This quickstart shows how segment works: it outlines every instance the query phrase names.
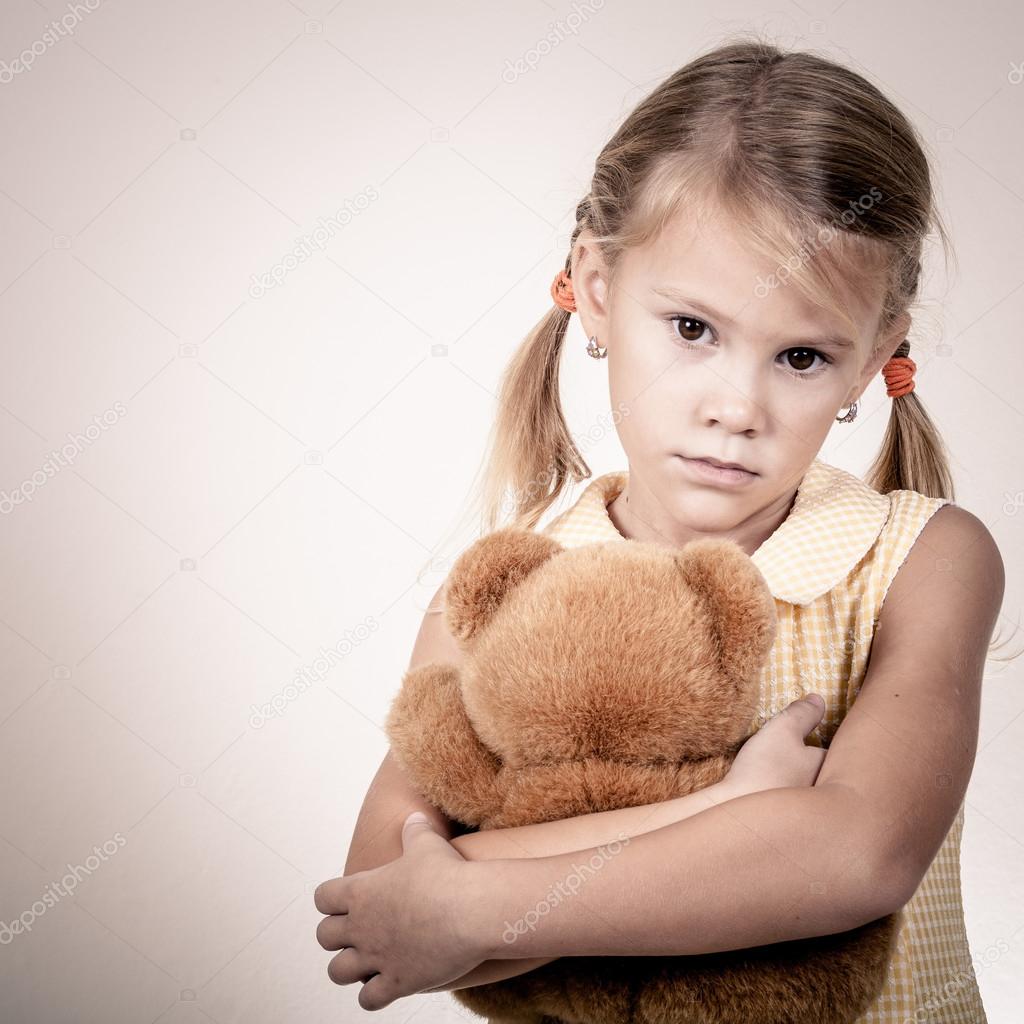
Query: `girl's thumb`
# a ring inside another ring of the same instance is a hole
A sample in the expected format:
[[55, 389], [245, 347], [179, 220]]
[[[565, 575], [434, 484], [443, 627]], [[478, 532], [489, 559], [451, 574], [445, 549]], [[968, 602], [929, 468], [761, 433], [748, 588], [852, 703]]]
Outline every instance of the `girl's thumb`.
[[818, 724], [821, 718], [825, 707], [825, 702], [823, 697], [815, 692], [793, 701], [781, 712], [786, 718], [792, 720], [805, 735]]
[[403, 825], [403, 837], [408, 826], [425, 825], [431, 829], [431, 823], [427, 816], [422, 811], [417, 811], [411, 813], [407, 816]]

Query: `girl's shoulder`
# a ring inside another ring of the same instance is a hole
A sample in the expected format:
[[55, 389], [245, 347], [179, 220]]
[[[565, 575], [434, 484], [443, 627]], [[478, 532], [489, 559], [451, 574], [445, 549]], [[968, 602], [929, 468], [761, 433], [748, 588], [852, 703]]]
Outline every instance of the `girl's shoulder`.
[[[930, 497], [911, 490], [896, 490], [889, 493], [891, 508], [879, 554], [879, 575], [886, 590], [905, 566], [918, 578], [926, 582], [936, 574], [953, 574], [960, 582], [973, 577], [987, 579], [992, 587], [1002, 587], [1004, 568], [998, 545], [987, 526], [980, 518], [951, 499]], [[921, 596], [926, 598], [929, 589], [925, 586]]]
[[[881, 588], [882, 598], [913, 548], [940, 509], [948, 507], [956, 511], [942, 514], [942, 520], [956, 519], [959, 524], [964, 518], [974, 518], [949, 498], [929, 496], [912, 489], [895, 489], [882, 496], [888, 504], [886, 516], [872, 549], [873, 575]], [[864, 488], [869, 486], [861, 482]]]
[[886, 533], [894, 538], [905, 531], [911, 531], [916, 535], [939, 509], [948, 506], [959, 508], [953, 499], [941, 497], [932, 497], [911, 489], [899, 489], [888, 492], [885, 496], [889, 502], [889, 513], [886, 523]]

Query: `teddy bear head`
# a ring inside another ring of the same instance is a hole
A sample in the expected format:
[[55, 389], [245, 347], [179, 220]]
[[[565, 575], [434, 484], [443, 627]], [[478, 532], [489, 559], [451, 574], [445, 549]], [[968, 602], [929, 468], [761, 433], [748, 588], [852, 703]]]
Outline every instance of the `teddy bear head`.
[[742, 549], [729, 539], [702, 539], [678, 548], [630, 539], [566, 548], [544, 533], [508, 528], [483, 536], [460, 555], [449, 574], [446, 591], [446, 622], [464, 654], [458, 673], [466, 712], [481, 740], [510, 767], [589, 758], [650, 763], [710, 757], [742, 744], [757, 709], [759, 676], [777, 631], [774, 600], [761, 573]]

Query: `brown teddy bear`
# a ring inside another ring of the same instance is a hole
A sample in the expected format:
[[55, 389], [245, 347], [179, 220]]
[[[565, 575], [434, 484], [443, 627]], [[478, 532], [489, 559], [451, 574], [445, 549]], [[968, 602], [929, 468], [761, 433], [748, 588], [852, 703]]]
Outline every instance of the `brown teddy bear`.
[[[673, 799], [721, 780], [754, 726], [759, 700], [759, 678], [776, 633], [775, 601], [754, 562], [731, 540], [704, 539], [676, 548], [638, 541], [609, 542], [566, 548], [542, 533], [506, 528], [479, 539], [460, 555], [448, 576], [446, 617], [465, 657], [459, 667], [431, 662], [407, 672], [385, 723], [393, 754], [418, 790], [450, 818], [479, 829], [509, 827]], [[899, 916], [894, 913], [847, 932], [744, 949], [682, 957], [562, 957], [517, 977], [452, 992], [459, 1003], [499, 1024], [847, 1024], [869, 1006], [883, 986]]]

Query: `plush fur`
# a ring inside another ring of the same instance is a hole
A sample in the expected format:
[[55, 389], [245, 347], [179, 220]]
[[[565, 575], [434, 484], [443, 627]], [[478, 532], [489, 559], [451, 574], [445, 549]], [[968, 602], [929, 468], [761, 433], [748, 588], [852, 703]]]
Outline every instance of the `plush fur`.
[[[541, 533], [504, 529], [483, 537], [461, 554], [448, 577], [446, 617], [464, 655], [459, 666], [431, 663], [407, 672], [385, 723], [393, 754], [420, 791], [450, 818], [480, 829], [509, 827], [670, 799], [703, 788], [724, 777], [756, 714], [760, 673], [777, 631], [774, 599], [752, 560], [732, 541], [707, 539], [676, 548], [634, 541], [596, 544], [567, 549]], [[883, 985], [900, 915], [889, 915], [846, 933], [690, 957], [566, 957], [517, 977], [452, 993], [460, 1003], [499, 1024], [849, 1024], [871, 1003]]]

